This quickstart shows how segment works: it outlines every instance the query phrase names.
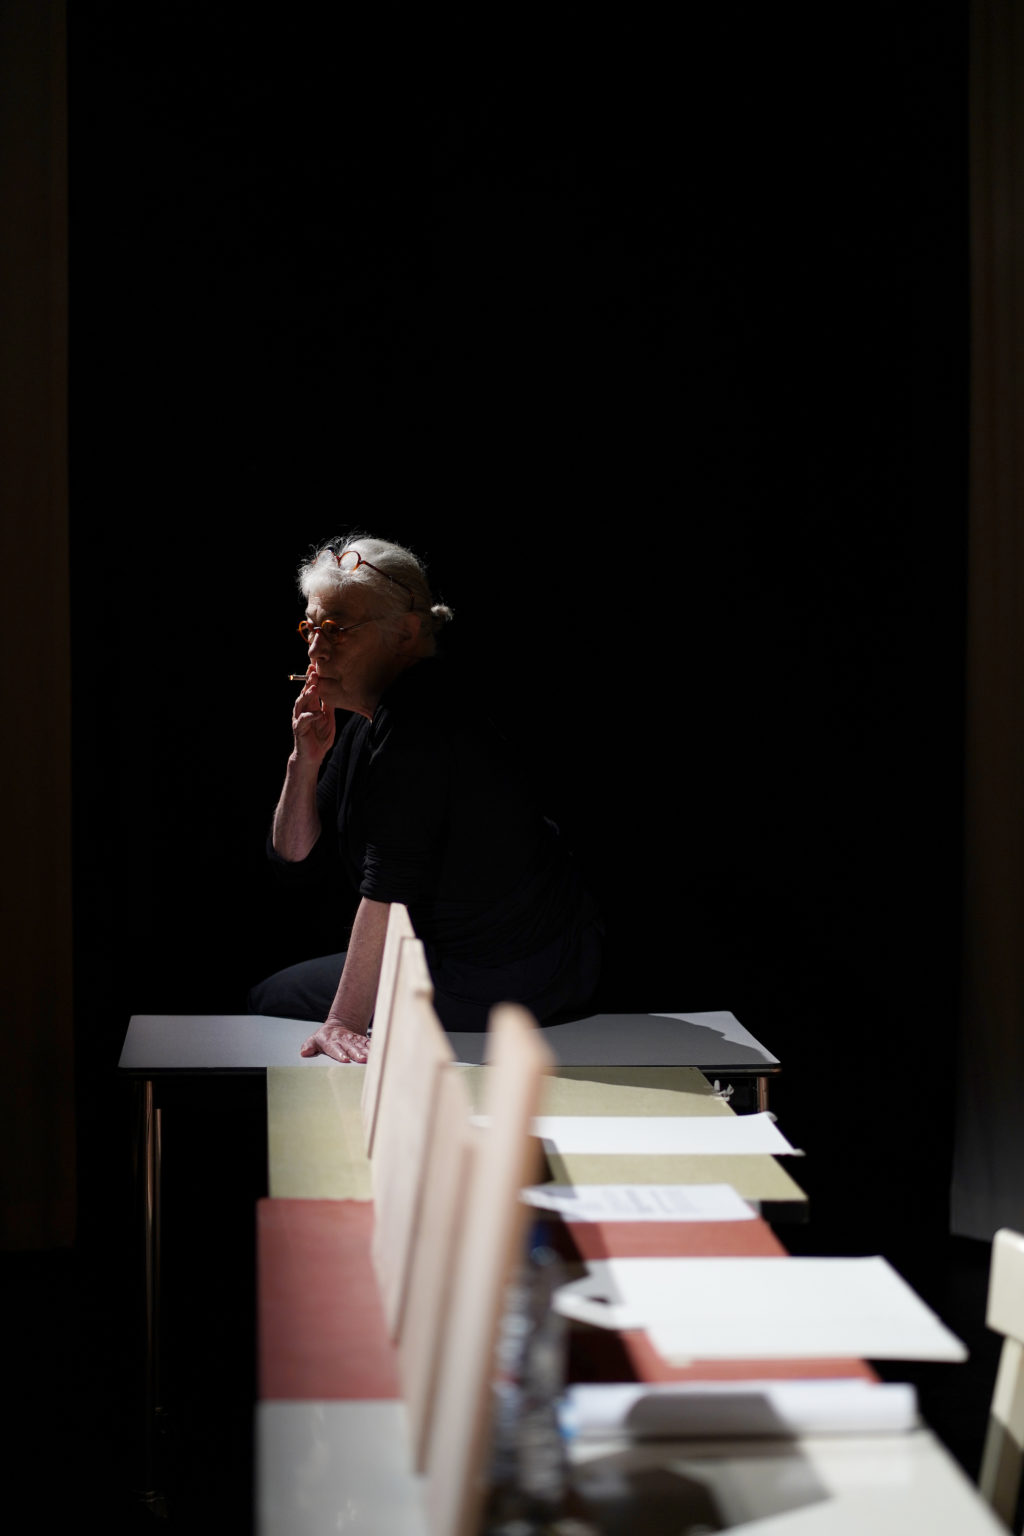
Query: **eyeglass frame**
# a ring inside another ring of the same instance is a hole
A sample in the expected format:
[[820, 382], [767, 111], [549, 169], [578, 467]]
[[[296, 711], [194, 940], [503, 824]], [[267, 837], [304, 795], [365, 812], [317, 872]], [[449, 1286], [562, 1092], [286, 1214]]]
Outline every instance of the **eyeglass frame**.
[[[414, 611], [416, 604], [416, 596], [412, 589], [398, 578], [394, 577], [363, 557], [355, 548], [346, 548], [339, 553], [329, 550], [322, 552], [334, 559], [340, 569], [350, 570], [354, 574], [363, 564], [367, 567], [407, 592], [410, 597], [410, 612]], [[346, 556], [355, 556], [355, 564], [350, 567], [343, 567], [342, 563]]]
[[[314, 624], [307, 619], [301, 620], [295, 631], [309, 648], [318, 634], [329, 643], [333, 643], [340, 636], [371, 622], [379, 622], [376, 616], [348, 625], [340, 625], [334, 620], [327, 618], [320, 624]], [[330, 629], [325, 628], [329, 625]]]

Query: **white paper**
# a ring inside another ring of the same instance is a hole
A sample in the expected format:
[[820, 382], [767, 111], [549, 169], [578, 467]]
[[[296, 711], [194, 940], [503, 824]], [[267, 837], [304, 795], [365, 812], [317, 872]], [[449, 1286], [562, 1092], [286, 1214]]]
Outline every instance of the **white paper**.
[[625, 1435], [633, 1439], [765, 1437], [906, 1432], [918, 1426], [917, 1398], [912, 1385], [874, 1383], [861, 1379], [758, 1380], [643, 1384], [585, 1384], [569, 1386], [559, 1410], [563, 1431], [571, 1437]]
[[522, 1199], [532, 1206], [556, 1212], [568, 1220], [584, 1222], [610, 1221], [653, 1222], [731, 1221], [753, 1219], [755, 1213], [730, 1185], [549, 1185], [533, 1187], [522, 1191]]
[[649, 1258], [590, 1261], [585, 1276], [557, 1291], [554, 1305], [563, 1314], [610, 1328], [647, 1328], [654, 1348], [672, 1363], [715, 1358], [871, 1358], [965, 1360], [968, 1351], [881, 1256], [864, 1258]]
[[562, 1154], [739, 1155], [751, 1154], [792, 1155], [796, 1151], [778, 1129], [771, 1115], [766, 1112], [748, 1115], [682, 1116], [540, 1116], [533, 1121], [533, 1134], [549, 1142]]

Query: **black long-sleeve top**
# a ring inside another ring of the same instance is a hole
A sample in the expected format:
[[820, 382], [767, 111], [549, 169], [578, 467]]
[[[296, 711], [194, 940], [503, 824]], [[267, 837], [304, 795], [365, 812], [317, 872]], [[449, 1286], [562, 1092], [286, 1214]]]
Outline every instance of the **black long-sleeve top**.
[[[546, 819], [507, 742], [465, 696], [444, 659], [425, 658], [401, 674], [384, 695], [371, 721], [355, 713], [345, 717], [316, 789], [322, 844], [332, 841], [350, 881], [359, 894], [381, 902], [401, 901], [408, 906], [414, 929], [429, 950], [475, 966], [505, 967], [536, 953], [594, 914], [555, 825]], [[317, 858], [330, 851], [318, 845]]]

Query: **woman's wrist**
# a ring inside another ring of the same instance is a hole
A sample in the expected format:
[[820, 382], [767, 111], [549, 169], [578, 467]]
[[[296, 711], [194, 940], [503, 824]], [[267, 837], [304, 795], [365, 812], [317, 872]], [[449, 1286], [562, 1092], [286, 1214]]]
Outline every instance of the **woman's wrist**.
[[319, 839], [321, 828], [316, 802], [317, 771], [315, 766], [309, 771], [304, 764], [290, 758], [281, 794], [273, 818], [271, 840], [275, 853], [289, 862], [300, 862], [307, 857]]
[[332, 1011], [325, 1022], [325, 1026], [333, 1026], [364, 1037], [369, 1035], [369, 1025], [357, 1023], [336, 1014]]
[[322, 753], [315, 758], [298, 751], [294, 746], [287, 761], [286, 776], [289, 780], [300, 783], [310, 782], [315, 786], [319, 773], [320, 766], [326, 753]]

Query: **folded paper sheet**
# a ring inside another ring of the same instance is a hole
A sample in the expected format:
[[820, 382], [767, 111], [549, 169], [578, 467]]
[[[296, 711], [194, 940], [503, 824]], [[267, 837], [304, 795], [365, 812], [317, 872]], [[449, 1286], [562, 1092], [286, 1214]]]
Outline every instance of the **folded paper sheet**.
[[534, 1207], [554, 1211], [569, 1221], [598, 1222], [685, 1222], [740, 1221], [754, 1219], [754, 1210], [728, 1185], [655, 1185], [625, 1184], [579, 1186], [549, 1185], [523, 1190], [522, 1199]]
[[693, 1359], [834, 1358], [965, 1360], [967, 1350], [881, 1256], [862, 1258], [648, 1258], [590, 1261], [585, 1277], [559, 1289], [554, 1304], [565, 1315], [603, 1327], [647, 1329], [652, 1344], [666, 1360], [678, 1364]]
[[759, 1154], [792, 1155], [795, 1150], [778, 1129], [770, 1113], [716, 1117], [658, 1116], [538, 1116], [533, 1123], [533, 1133], [564, 1154], [741, 1155]]
[[559, 1411], [563, 1429], [569, 1437], [626, 1435], [633, 1439], [686, 1438], [785, 1437], [825, 1434], [901, 1433], [915, 1428], [919, 1422], [915, 1389], [909, 1384], [884, 1384], [855, 1379], [829, 1380], [760, 1380], [647, 1385], [635, 1383], [590, 1384], [570, 1386]]

